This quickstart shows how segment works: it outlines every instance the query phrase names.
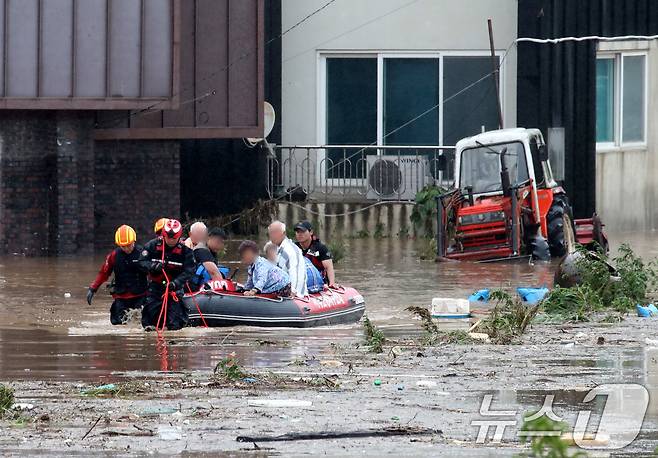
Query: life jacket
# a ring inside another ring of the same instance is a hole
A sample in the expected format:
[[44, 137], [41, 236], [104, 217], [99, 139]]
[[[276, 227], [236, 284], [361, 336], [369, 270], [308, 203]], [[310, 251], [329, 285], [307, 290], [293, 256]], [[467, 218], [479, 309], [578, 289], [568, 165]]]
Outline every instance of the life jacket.
[[304, 257], [306, 265], [307, 273], [307, 286], [309, 293], [316, 293], [322, 291], [324, 288], [324, 282], [323, 278], [318, 269], [314, 266], [312, 262], [308, 257]]
[[113, 268], [114, 280], [111, 289], [111, 294], [117, 295], [130, 294], [138, 295], [142, 294], [146, 291], [147, 283], [146, 275], [139, 269], [139, 258], [142, 248], [137, 246], [129, 255], [119, 248], [115, 249], [115, 259]]
[[[202, 263], [197, 266], [194, 279], [192, 283], [196, 289], [198, 289], [205, 284], [211, 281], [211, 275]], [[224, 278], [224, 279], [228, 279], [230, 273], [230, 269], [226, 267], [222, 266], [218, 266], [218, 269]]]
[[309, 260], [318, 271], [324, 271], [325, 269], [324, 265], [322, 263], [317, 256], [310, 254], [310, 250], [306, 250], [308, 252], [304, 253], [304, 257]]
[[[164, 248], [164, 260], [165, 262], [164, 269], [169, 279], [175, 279], [183, 270], [185, 259], [184, 245], [180, 241], [173, 247], [166, 246], [162, 238], [160, 238], [155, 240], [155, 246], [144, 248], [148, 251], [152, 261], [161, 261], [163, 257], [162, 253]], [[163, 282], [166, 278], [163, 272], [156, 274], [149, 274], [149, 277], [152, 282], [159, 283]]]

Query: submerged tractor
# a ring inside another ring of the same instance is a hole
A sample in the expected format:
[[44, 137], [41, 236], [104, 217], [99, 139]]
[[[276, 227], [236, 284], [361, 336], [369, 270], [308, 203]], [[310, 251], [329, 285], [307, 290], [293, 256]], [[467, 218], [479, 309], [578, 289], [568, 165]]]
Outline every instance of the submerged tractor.
[[607, 240], [598, 217], [574, 220], [568, 198], [564, 190], [555, 180], [542, 134], [538, 129], [524, 129], [518, 128], [486, 132], [460, 141], [456, 146], [455, 169], [455, 188], [439, 197], [438, 212], [437, 249], [439, 258], [479, 261], [529, 256], [541, 261], [563, 256], [577, 243], [585, 245], [598, 244], [607, 251]]

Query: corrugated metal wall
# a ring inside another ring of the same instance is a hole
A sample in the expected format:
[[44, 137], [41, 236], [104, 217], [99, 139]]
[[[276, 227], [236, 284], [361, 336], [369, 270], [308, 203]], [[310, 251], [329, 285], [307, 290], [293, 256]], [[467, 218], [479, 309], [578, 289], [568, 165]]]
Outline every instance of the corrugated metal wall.
[[183, 0], [181, 4], [180, 31], [180, 86], [174, 95], [178, 98], [179, 109], [163, 111], [156, 105], [152, 111], [132, 113], [123, 117], [112, 115], [100, 118], [96, 138], [107, 139], [239, 138], [262, 136], [263, 125], [264, 77], [264, 0]]
[[[265, 162], [265, 151], [261, 148], [249, 148], [240, 140], [198, 140], [181, 142], [181, 213], [193, 218], [202, 218], [211, 215], [222, 215], [235, 213], [254, 206], [258, 200], [267, 198], [267, 180]], [[265, 77], [265, 99], [273, 105], [277, 113], [277, 119], [273, 130], [267, 139], [274, 144], [281, 144], [281, 72], [282, 52], [280, 35], [282, 30], [281, 15], [281, 0], [265, 0], [265, 16], [264, 41], [269, 44], [265, 49], [264, 69]]]
[[127, 108], [144, 106], [145, 102], [139, 99], [170, 100], [173, 90], [174, 50], [174, 13], [176, 6], [173, 0], [0, 0], [0, 108], [51, 108], [55, 109], [78, 108]]
[[[519, 126], [541, 128], [545, 136], [549, 127], [564, 127], [566, 154], [565, 187], [570, 195], [576, 217], [591, 215], [595, 210], [596, 125], [595, 114], [596, 42], [574, 42], [555, 45], [520, 43], [518, 47], [518, 63], [517, 122]], [[658, 0], [519, 0], [518, 37], [549, 38], [595, 35], [605, 36], [658, 34]]]

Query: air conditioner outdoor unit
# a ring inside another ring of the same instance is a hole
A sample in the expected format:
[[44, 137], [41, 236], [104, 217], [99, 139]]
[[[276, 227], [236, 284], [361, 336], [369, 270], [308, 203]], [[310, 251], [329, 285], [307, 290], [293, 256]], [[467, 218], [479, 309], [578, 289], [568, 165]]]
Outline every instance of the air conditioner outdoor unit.
[[368, 186], [366, 198], [370, 200], [400, 200], [411, 201], [415, 199], [416, 193], [426, 185], [434, 181], [431, 175], [428, 158], [421, 156], [379, 156], [367, 156], [367, 180]]

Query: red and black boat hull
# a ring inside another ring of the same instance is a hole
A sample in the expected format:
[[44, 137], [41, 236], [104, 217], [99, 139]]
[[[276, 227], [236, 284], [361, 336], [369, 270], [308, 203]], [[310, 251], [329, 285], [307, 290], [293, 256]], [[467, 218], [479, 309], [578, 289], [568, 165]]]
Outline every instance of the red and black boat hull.
[[209, 327], [224, 327], [241, 325], [267, 327], [296, 327], [301, 328], [357, 322], [365, 312], [365, 303], [363, 298], [355, 289], [342, 287], [316, 294], [312, 294], [304, 298], [277, 298], [265, 296], [246, 297], [237, 292], [217, 291], [204, 291], [187, 296], [182, 300], [187, 310], [191, 326], [203, 326], [201, 315]]

